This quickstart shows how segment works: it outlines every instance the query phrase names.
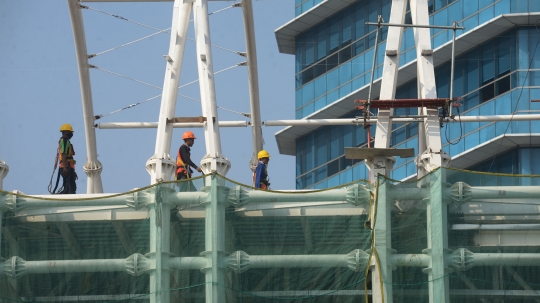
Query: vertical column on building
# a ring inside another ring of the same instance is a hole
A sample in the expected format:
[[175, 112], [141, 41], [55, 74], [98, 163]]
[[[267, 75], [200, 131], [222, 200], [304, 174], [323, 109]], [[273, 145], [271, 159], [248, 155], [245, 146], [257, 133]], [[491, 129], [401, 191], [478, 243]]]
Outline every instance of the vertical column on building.
[[163, 197], [167, 195], [163, 192], [171, 189], [168, 187], [164, 187], [160, 182], [155, 188], [154, 202], [149, 205], [150, 229], [150, 250], [149, 257], [152, 261], [152, 269], [150, 272], [150, 303], [170, 303], [170, 271], [169, 267], [170, 247], [170, 211], [171, 207]]
[[423, 270], [428, 275], [429, 303], [442, 302], [440, 303], [449, 302], [449, 281], [448, 274], [450, 269], [446, 266], [445, 255], [448, 251], [447, 213], [447, 201], [443, 195], [443, 187], [446, 183], [444, 182], [445, 172], [443, 168], [431, 173], [429, 177], [430, 195], [429, 201], [427, 205], [427, 236], [428, 248], [423, 251], [426, 254], [430, 255], [430, 267]]
[[[377, 207], [376, 218], [372, 217], [371, 220], [376, 223], [374, 227], [374, 244], [378, 254], [380, 263], [379, 269], [373, 261], [371, 268], [372, 272], [372, 294], [373, 302], [382, 302], [382, 297], [384, 297], [384, 302], [392, 302], [393, 298], [392, 293], [392, 270], [390, 258], [391, 258], [391, 229], [390, 210], [388, 207], [386, 199], [386, 186], [383, 185], [378, 187], [376, 200], [378, 201]], [[388, 31], [381, 83], [381, 87], [379, 99], [384, 100], [394, 99], [396, 90], [401, 44], [403, 32], [403, 27], [389, 27]], [[393, 113], [393, 109], [378, 109], [378, 117], [375, 135], [375, 148], [388, 148], [390, 145], [390, 136], [392, 123], [390, 117]], [[379, 156], [375, 156], [373, 162], [367, 161], [370, 168], [370, 179], [373, 183], [378, 180], [378, 175], [388, 176], [395, 162], [394, 157]], [[389, 23], [400, 24], [404, 23], [407, 3], [407, 0], [392, 0]]]
[[216, 174], [212, 174], [206, 177], [207, 184], [212, 184], [202, 189], [210, 192], [207, 200], [203, 202], [205, 210], [205, 250], [202, 254], [206, 259], [206, 265], [203, 269], [205, 276], [206, 288], [205, 286], [206, 303], [222, 303], [226, 302], [226, 266], [224, 263], [224, 257], [228, 255], [225, 251], [225, 210], [227, 203], [228, 188], [224, 187], [224, 180]]
[[384, 175], [377, 176], [377, 194], [376, 198], [377, 204], [376, 217], [371, 221], [375, 223], [374, 230], [374, 240], [377, 260], [372, 257], [372, 302], [384, 302], [388, 303], [393, 302], [392, 271], [393, 267], [391, 263], [391, 205], [387, 199], [388, 181]]
[[175, 161], [171, 159], [170, 152], [173, 129], [172, 123], [168, 123], [170, 119], [174, 118], [176, 108], [177, 96], [182, 66], [182, 62], [184, 54], [190, 17], [193, 3], [191, 0], [175, 0], [173, 12], [173, 20], [171, 30], [170, 44], [168, 54], [164, 56], [167, 62], [163, 88], [156, 140], [155, 153], [146, 163], [146, 167], [151, 176], [151, 183], [153, 184], [159, 181], [168, 181], [175, 168]]
[[[430, 197], [427, 209], [428, 247], [425, 252], [431, 256], [430, 267], [424, 270], [428, 274], [429, 302], [449, 302], [449, 284], [444, 256], [448, 246], [448, 241], [446, 228], [447, 216], [447, 206], [443, 200], [442, 189], [445, 175], [444, 170], [440, 169], [430, 175]], [[423, 126], [423, 137], [418, 137], [425, 142], [425, 151], [420, 150], [417, 160], [418, 168], [418, 177], [422, 177], [435, 169], [448, 166], [450, 158], [442, 149], [437, 109], [421, 108], [421, 114], [425, 116]], [[429, 28], [415, 28], [413, 28], [417, 55], [417, 69], [420, 99], [437, 98], [436, 86], [431, 43]], [[413, 24], [418, 25], [429, 25], [428, 0], [410, 0], [411, 13]]]

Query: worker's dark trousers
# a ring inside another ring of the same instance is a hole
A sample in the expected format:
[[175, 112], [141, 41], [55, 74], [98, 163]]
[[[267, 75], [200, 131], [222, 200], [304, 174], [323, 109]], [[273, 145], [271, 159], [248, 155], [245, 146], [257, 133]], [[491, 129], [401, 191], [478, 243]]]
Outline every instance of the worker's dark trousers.
[[188, 176], [184, 174], [179, 174], [176, 176], [176, 180], [182, 180], [182, 182], [177, 183], [179, 188], [179, 191], [182, 192], [193, 192], [197, 191], [196, 187], [195, 186]]
[[63, 180], [63, 190], [58, 194], [75, 194], [77, 189], [75, 179], [75, 174], [74, 169], [68, 166], [68, 175], [66, 176], [65, 177], [62, 173], [63, 169], [61, 168], [58, 173], [62, 176]]

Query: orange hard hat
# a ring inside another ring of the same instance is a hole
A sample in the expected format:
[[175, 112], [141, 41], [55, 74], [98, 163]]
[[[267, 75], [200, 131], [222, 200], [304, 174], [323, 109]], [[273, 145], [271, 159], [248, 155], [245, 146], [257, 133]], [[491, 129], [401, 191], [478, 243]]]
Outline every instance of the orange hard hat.
[[182, 138], [183, 140], [190, 139], [196, 139], [195, 135], [190, 131], [186, 131], [183, 135]]

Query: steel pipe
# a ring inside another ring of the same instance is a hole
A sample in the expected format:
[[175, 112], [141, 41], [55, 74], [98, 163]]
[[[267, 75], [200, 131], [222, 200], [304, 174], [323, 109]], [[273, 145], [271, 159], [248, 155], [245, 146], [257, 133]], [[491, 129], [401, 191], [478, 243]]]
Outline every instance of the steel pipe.
[[[109, 122], [107, 123], [100, 123], [93, 125], [99, 129], [141, 129], [145, 128], [150, 129], [159, 127], [157, 122]], [[218, 123], [219, 127], [246, 127], [250, 125], [250, 122], [246, 121], [219, 121]], [[173, 128], [203, 128], [205, 124], [203, 123], [173, 123]]]
[[454, 230], [521, 230], [525, 231], [530, 230], [540, 230], [540, 224], [454, 224], [451, 229]]
[[52, 273], [72, 273], [89, 272], [87, 273], [96, 272], [119, 272], [126, 271], [126, 259], [95, 259], [93, 260], [61, 260], [39, 261], [25, 261], [26, 273], [29, 274]]
[[530, 253], [473, 253], [474, 263], [475, 266], [540, 266], [540, 254]]
[[206, 266], [206, 259], [203, 257], [175, 257], [169, 259], [169, 268], [172, 270], [183, 270], [190, 269], [199, 270]]
[[405, 24], [387, 23], [367, 22], [365, 22], [366, 25], [379, 26], [389, 26], [402, 27], [409, 28], [407, 27], [418, 28], [426, 28], [447, 29], [456, 29], [463, 30], [467, 29], [465, 27], [443, 26], [430, 25], [412, 24]]
[[334, 255], [279, 255], [263, 256], [249, 255], [249, 262], [250, 268], [290, 268], [313, 267], [348, 267], [348, 255], [341, 255], [338, 254]]
[[175, 194], [170, 196], [169, 195], [169, 200], [167, 202], [175, 205], [198, 204], [208, 200], [208, 196], [209, 194], [205, 192], [179, 192]]
[[430, 256], [425, 254], [397, 254], [391, 256], [391, 260], [393, 265], [403, 267], [428, 267], [429, 265], [430, 260]]
[[102, 166], [97, 157], [97, 144], [94, 123], [94, 116], [90, 78], [88, 57], [83, 20], [80, 8], [79, 1], [71, 0], [67, 0], [73, 33], [79, 76], [84, 122], [87, 153], [87, 160], [83, 167], [88, 178], [87, 183], [87, 193], [102, 193], [103, 189], [101, 177]]
[[369, 188], [359, 185], [353, 185], [348, 187], [323, 191], [307, 192], [303, 192], [300, 194], [297, 192], [273, 192], [257, 190], [246, 191], [240, 187], [236, 187], [230, 190], [229, 195], [229, 202], [238, 206], [255, 203], [298, 203], [307, 202], [311, 203], [316, 202], [345, 202], [354, 205], [360, 205], [365, 207], [369, 206], [370, 193]]
[[[348, 125], [353, 124], [358, 125], [363, 122], [361, 118], [350, 118], [346, 119], [315, 119], [293, 120], [268, 120], [263, 122], [263, 125], [268, 126], [307, 126], [314, 125], [312, 126], [335, 125]], [[509, 121], [519, 121], [540, 120], [540, 114], [532, 114], [528, 115], [504, 115], [482, 116], [462, 116], [455, 119], [447, 118], [443, 120], [445, 123], [474, 122], [486, 122]], [[421, 122], [427, 116], [419, 115], [412, 117], [405, 117], [395, 116], [391, 117], [391, 123], [406, 123]], [[369, 118], [369, 122], [375, 122], [378, 120], [376, 115]]]
[[126, 205], [129, 195], [110, 196], [112, 194], [92, 194], [82, 195], [76, 194], [74, 195], [61, 195], [49, 196], [45, 195], [27, 196], [19, 196], [5, 197], [8, 199], [12, 198], [16, 200], [14, 207], [15, 210], [26, 208], [46, 208], [59, 207], [104, 206], [111, 206]]
[[540, 187], [536, 186], [497, 186], [489, 187], [470, 187], [471, 195], [471, 199], [502, 199], [509, 198], [513, 199], [532, 198], [540, 198]]
[[242, 0], [241, 5], [243, 14], [244, 28], [246, 47], [246, 53], [248, 72], [248, 78], [250, 101], [250, 108], [252, 127], [252, 146], [253, 152], [252, 157], [250, 160], [250, 166], [254, 172], [258, 162], [257, 155], [259, 151], [263, 149], [262, 131], [261, 124], [258, 75], [258, 67], [256, 47], [255, 30], [252, 0]]

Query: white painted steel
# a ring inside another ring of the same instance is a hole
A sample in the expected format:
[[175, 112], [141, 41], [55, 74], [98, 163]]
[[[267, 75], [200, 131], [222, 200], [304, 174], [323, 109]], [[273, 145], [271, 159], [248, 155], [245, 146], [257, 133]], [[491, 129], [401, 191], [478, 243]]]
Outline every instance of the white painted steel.
[[85, 272], [89, 273], [96, 272], [119, 272], [126, 271], [126, 259], [95, 259], [93, 260], [58, 260], [36, 261], [25, 261], [26, 273], [29, 274], [56, 273], [80, 273]]
[[[454, 29], [454, 26], [446, 26], [426, 25], [407, 24], [401, 23], [382, 23], [379, 25], [384, 26], [394, 27], [415, 28], [426, 28], [445, 29]], [[378, 25], [378, 23], [372, 22], [367, 22], [364, 24], [369, 25]], [[455, 29], [459, 29], [463, 30], [467, 28], [463, 27], [457, 27], [456, 25]]]
[[[166, 203], [162, 198], [161, 194], [156, 194], [154, 203], [149, 205], [150, 228], [149, 259], [152, 260], [153, 268], [149, 271], [150, 279], [150, 303], [170, 303], [170, 292], [165, 290], [170, 289], [170, 274], [169, 269], [170, 247], [170, 217], [171, 205]], [[160, 193], [164, 189], [161, 184], [156, 187], [156, 193]]]
[[260, 255], [249, 255], [249, 268], [286, 268], [319, 267], [348, 267], [348, 254], [340, 255], [335, 255], [270, 255], [266, 256]]
[[192, 5], [191, 1], [176, 0], [174, 5], [172, 22], [170, 43], [168, 56], [172, 60], [167, 60], [159, 118], [156, 138], [155, 153], [147, 162], [147, 170], [151, 176], [151, 184], [161, 181], [166, 181], [170, 179], [175, 167], [175, 160], [171, 158], [170, 153], [173, 130], [173, 126], [166, 121], [174, 117], [176, 106], [177, 96], [185, 47], [190, 20]]
[[[381, 86], [379, 100], [391, 100], [395, 98], [395, 93], [397, 85], [397, 79], [402, 38], [403, 27], [389, 27], [386, 43], [386, 49], [385, 54], [389, 51], [396, 51], [396, 56], [391, 56], [385, 55], [381, 80]], [[379, 109], [378, 114], [375, 135], [375, 148], [388, 148], [390, 144], [390, 136], [392, 124], [390, 122], [390, 116], [393, 115], [393, 109]], [[407, 4], [407, 0], [393, 0], [390, 15], [390, 23], [404, 23]]]
[[[107, 123], [102, 123], [96, 124], [96, 127], [100, 129], [128, 129], [151, 128], [158, 128], [158, 122], [109, 122]], [[219, 121], [218, 123], [219, 127], [246, 127], [251, 124], [247, 121]], [[205, 124], [201, 123], [173, 123], [172, 126], [174, 128], [203, 128]]]
[[9, 167], [6, 162], [1, 159], [0, 160], [0, 190], [4, 189], [3, 188], [3, 181], [5, 177], [6, 177], [9, 172]]
[[196, 0], [194, 6], [194, 19], [198, 69], [202, 111], [203, 116], [207, 118], [204, 129], [205, 133], [206, 154], [201, 161], [201, 167], [205, 174], [216, 172], [224, 176], [228, 171], [230, 167], [230, 162], [222, 154], [220, 138], [220, 131], [218, 123], [218, 118], [215, 87], [211, 43], [210, 30], [208, 12], [208, 0]]
[[396, 254], [391, 256], [392, 264], [396, 266], [403, 267], [428, 267], [430, 262], [430, 256], [425, 254]]
[[198, 204], [199, 204], [207, 200], [209, 193], [203, 192], [180, 192], [173, 195], [175, 196], [169, 197], [169, 198], [167, 202], [176, 205]]
[[214, 175], [207, 176], [208, 184], [212, 186], [201, 189], [210, 193], [208, 199], [202, 203], [205, 209], [205, 251], [199, 254], [205, 258], [205, 266], [202, 271], [205, 275], [206, 284], [205, 289], [206, 303], [226, 303], [224, 284], [227, 285], [225, 266], [222, 261], [226, 255], [225, 248], [225, 209], [228, 204], [227, 201], [228, 189], [222, 184], [224, 180], [220, 178], [218, 183], [218, 177]]
[[205, 267], [206, 261], [204, 257], [175, 257], [169, 259], [169, 266], [171, 270], [183, 270], [190, 269], [199, 270]]
[[[393, 302], [392, 276], [392, 269], [390, 264], [391, 232], [390, 207], [385, 203], [380, 203], [377, 207], [376, 217], [372, 213], [371, 222], [376, 222], [374, 243], [381, 263], [381, 267], [375, 266], [370, 267], [372, 271], [373, 291], [372, 299], [374, 303], [383, 302], [383, 296], [388, 303]], [[396, 88], [403, 28], [399, 27], [389, 27], [388, 31], [379, 98], [383, 100], [386, 99], [394, 99]], [[392, 125], [390, 117], [394, 111], [393, 109], [379, 109], [376, 125], [374, 148], [388, 148], [390, 145], [390, 136]], [[370, 181], [376, 185], [378, 173], [388, 177], [393, 165], [392, 159], [382, 156], [378, 156], [373, 159], [370, 159], [365, 162], [370, 172]], [[404, 23], [407, 4], [407, 0], [393, 0], [391, 5], [390, 18], [389, 23]], [[385, 185], [379, 189], [377, 199], [382, 199], [379, 201], [386, 201], [386, 194], [389, 192]], [[391, 52], [396, 51], [396, 56], [388, 56], [389, 51]], [[372, 66], [373, 71], [376, 67]], [[385, 284], [382, 283], [383, 277]]]
[[[430, 190], [430, 199], [426, 207], [427, 217], [428, 250], [431, 258], [429, 267], [423, 271], [428, 274], [428, 286], [430, 303], [441, 302], [450, 302], [449, 295], [449, 279], [447, 275], [446, 262], [444, 255], [448, 247], [447, 218], [447, 206], [443, 200], [443, 184], [445, 180], [445, 171], [438, 171], [430, 176]], [[423, 126], [423, 137], [419, 137], [419, 154], [416, 161], [418, 168], [418, 179], [439, 167], [448, 165], [450, 157], [445, 155], [442, 146], [438, 116], [438, 110], [423, 107], [419, 111], [419, 115], [425, 115]], [[417, 59], [417, 74], [419, 95], [419, 99], [428, 99], [437, 98], [436, 86], [430, 34], [430, 28], [413, 27]], [[410, 0], [412, 23], [416, 25], [429, 25], [428, 0]]]
[[80, 6], [78, 1], [72, 0], [67, 0], [73, 33], [79, 74], [83, 114], [86, 138], [87, 160], [83, 167], [83, 169], [87, 175], [87, 193], [102, 193], [103, 189], [101, 177], [102, 166], [101, 162], [97, 159], [97, 145], [94, 124], [94, 117], [90, 79], [88, 57], [83, 20]]
[[[434, 109], [422, 108], [420, 115], [428, 116], [424, 120], [424, 138], [419, 138], [419, 140], [425, 140], [425, 150], [419, 150], [420, 155], [418, 160], [418, 178], [422, 177], [427, 173], [438, 167], [448, 165], [443, 160], [443, 154], [438, 117], [438, 110]], [[423, 55], [424, 50], [432, 50], [432, 48], [429, 28], [413, 28], [417, 57], [417, 67], [419, 86], [419, 99], [428, 99], [437, 98], [433, 59], [433, 55]], [[412, 23], [415, 25], [429, 25], [428, 2], [423, 0], [410, 0]]]
[[252, 0], [242, 0], [241, 5], [243, 13], [244, 28], [246, 45], [249, 90], [250, 96], [250, 108], [252, 132], [252, 143], [253, 153], [250, 162], [250, 168], [254, 171], [258, 163], [257, 154], [259, 151], [263, 149], [263, 144], [261, 123], [258, 76], [258, 67], [256, 47], [255, 29], [253, 13]]
[[452, 226], [452, 230], [519, 230], [523, 231], [534, 230], [540, 230], [540, 224], [454, 224]]
[[358, 186], [358, 187], [353, 186], [351, 187], [312, 192], [305, 192], [301, 194], [284, 192], [272, 192], [260, 190], [254, 190], [246, 191], [238, 188], [230, 190], [229, 201], [238, 205], [261, 203], [303, 203], [326, 202], [348, 202], [352, 204], [365, 207], [369, 207], [370, 194], [369, 189], [370, 188]]
[[[304, 126], [315, 125], [319, 126], [330, 125], [353, 125], [360, 126], [363, 121], [361, 118], [345, 118], [341, 119], [318, 119], [296, 120], [267, 120], [262, 122], [262, 125], [269, 127], [286, 126]], [[445, 118], [444, 123], [452, 123], [487, 122], [510, 121], [531, 121], [540, 120], [540, 114], [532, 114], [528, 115], [504, 115], [482, 116], [463, 116], [453, 119]], [[158, 128], [158, 122], [107, 122], [94, 125], [100, 129], [125, 129], [148, 128]], [[390, 116], [392, 123], [422, 123], [423, 116], [404, 117], [394, 116]], [[219, 127], [247, 127], [251, 123], [247, 121], [218, 121]], [[173, 123], [173, 128], [203, 128], [205, 124], [199, 123]], [[377, 122], [379, 118], [374, 116], [369, 118], [371, 122]]]

